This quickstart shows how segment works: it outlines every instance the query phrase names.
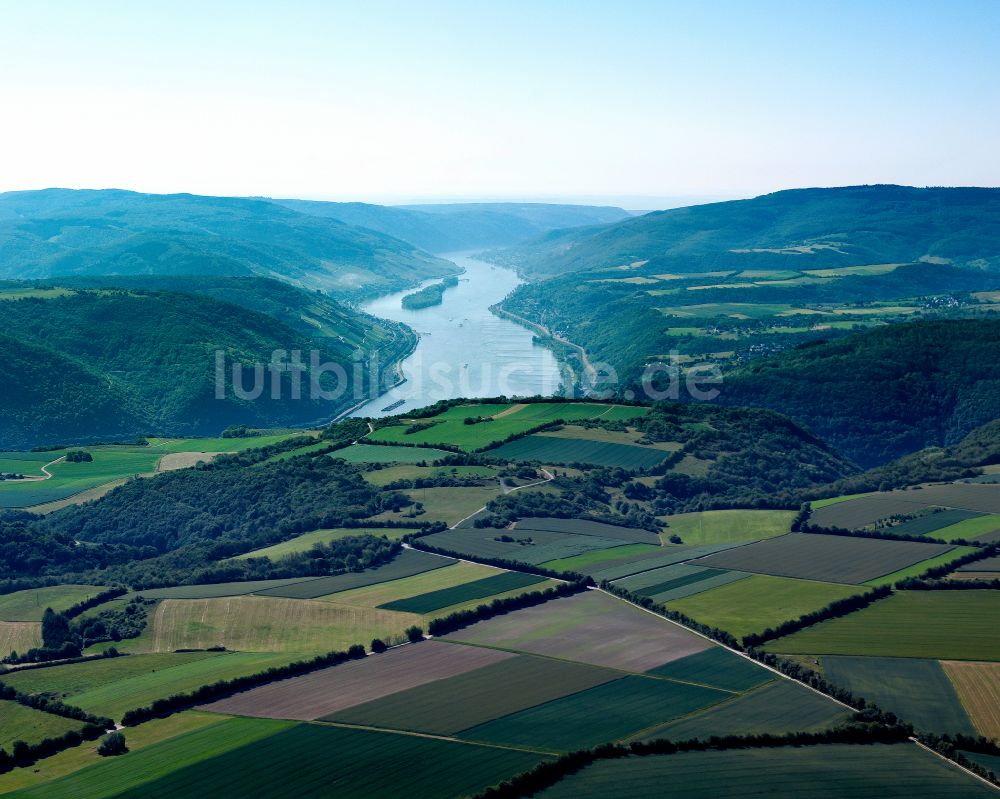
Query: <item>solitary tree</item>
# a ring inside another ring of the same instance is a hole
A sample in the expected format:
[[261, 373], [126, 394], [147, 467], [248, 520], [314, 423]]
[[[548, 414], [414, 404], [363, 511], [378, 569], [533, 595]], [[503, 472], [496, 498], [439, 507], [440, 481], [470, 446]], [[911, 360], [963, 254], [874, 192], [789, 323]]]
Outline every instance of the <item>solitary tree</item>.
[[98, 754], [102, 756], [114, 756], [123, 754], [128, 751], [124, 734], [119, 731], [114, 731], [105, 736], [98, 747]]

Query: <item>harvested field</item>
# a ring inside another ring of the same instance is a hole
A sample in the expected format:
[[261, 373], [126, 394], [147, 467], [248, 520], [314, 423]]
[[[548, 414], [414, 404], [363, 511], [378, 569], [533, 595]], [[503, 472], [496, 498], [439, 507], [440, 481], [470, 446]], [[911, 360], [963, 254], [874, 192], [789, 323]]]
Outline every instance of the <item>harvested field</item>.
[[687, 682], [697, 683], [729, 691], [745, 691], [775, 679], [775, 675], [770, 671], [741, 656], [722, 647], [716, 646], [674, 661], [650, 670], [649, 674]]
[[515, 530], [546, 531], [579, 535], [588, 535], [603, 538], [618, 539], [624, 543], [644, 543], [654, 545], [660, 545], [658, 534], [643, 529], [619, 526], [583, 519], [541, 518], [526, 518], [515, 522]]
[[678, 514], [660, 518], [668, 525], [662, 536], [665, 540], [671, 535], [677, 534], [686, 545], [696, 546], [709, 544], [736, 543], [774, 537], [788, 532], [795, 515], [795, 511], [767, 510], [739, 510], [718, 510]]
[[856, 696], [862, 696], [914, 725], [918, 731], [941, 733], [973, 735], [977, 734], [952, 683], [939, 662], [935, 660], [913, 658], [825, 656], [822, 660], [825, 676], [832, 684], [848, 689]]
[[384, 653], [256, 688], [203, 706], [203, 710], [245, 716], [313, 720], [402, 691], [464, 673], [516, 657], [513, 653], [479, 647], [460, 646], [434, 640], [391, 649]]
[[65, 610], [75, 604], [107, 590], [107, 586], [99, 586], [72, 584], [66, 584], [18, 591], [0, 596], [0, 621], [25, 621], [36, 622], [41, 621], [45, 609], [50, 607], [57, 611]]
[[787, 535], [750, 544], [707, 556], [694, 561], [694, 565], [753, 572], [778, 576], [821, 581], [860, 584], [883, 576], [944, 553], [949, 549], [948, 545], [815, 534], [792, 533]]
[[665, 722], [726, 699], [731, 694], [713, 689], [638, 676], [627, 676], [621, 679], [592, 688], [467, 729], [460, 734], [464, 739], [513, 745], [525, 745], [560, 751], [570, 751], [624, 738], [660, 722]]
[[923, 509], [936, 506], [961, 509], [986, 513], [1000, 513], [1000, 484], [953, 483], [928, 485], [913, 488], [872, 494], [815, 510], [811, 519], [812, 524], [829, 527], [859, 528], [889, 516], [915, 513]]
[[620, 539], [537, 530], [516, 530], [489, 528], [466, 528], [462, 527], [422, 537], [421, 543], [470, 557], [499, 558], [531, 564], [537, 564], [556, 559], [572, 557], [587, 552], [611, 548], [622, 543]]
[[408, 577], [350, 590], [338, 592], [318, 599], [344, 605], [367, 607], [374, 607], [423, 594], [460, 585], [486, 577], [504, 573], [501, 569], [469, 562], [458, 562], [452, 565]]
[[766, 629], [824, 607], [832, 602], [861, 592], [860, 588], [839, 584], [760, 575], [751, 575], [745, 579], [737, 581], [700, 593], [669, 601], [667, 607], [685, 614], [699, 622], [720, 628], [738, 636], [762, 632]]
[[157, 652], [170, 652], [178, 649], [223, 646], [230, 650], [269, 652], [321, 653], [346, 649], [354, 643], [367, 642], [376, 637], [390, 640], [402, 638], [405, 628], [420, 621], [416, 616], [384, 610], [270, 596], [241, 596], [198, 600], [165, 600], [159, 604], [151, 621], [151, 650]]
[[41, 626], [39, 622], [12, 622], [0, 621], [0, 657], [7, 657], [13, 650], [22, 653], [32, 648], [42, 646]]
[[996, 620], [1000, 615], [1000, 591], [978, 590], [954, 591], [902, 591], [848, 616], [827, 621], [785, 637], [774, 640], [764, 646], [768, 651], [795, 654], [829, 654], [886, 656], [977, 661], [1000, 661], [1000, 638], [996, 634]]
[[662, 739], [681, 740], [692, 738], [705, 738], [716, 735], [784, 734], [794, 732], [817, 732], [834, 727], [850, 718], [852, 711], [817, 693], [791, 680], [778, 678], [755, 690], [643, 734], [642, 740]]
[[489, 451], [489, 458], [507, 461], [528, 461], [546, 464], [570, 464], [579, 463], [588, 465], [636, 470], [645, 469], [658, 465], [671, 456], [670, 452], [650, 447], [604, 441], [536, 435], [530, 435], [515, 440]]
[[290, 584], [255, 592], [263, 596], [299, 599], [311, 599], [365, 586], [411, 576], [454, 564], [456, 560], [406, 548], [389, 563], [359, 572], [353, 572], [325, 577], [311, 578], [304, 582]]
[[458, 585], [379, 605], [382, 609], [410, 613], [426, 614], [454, 605], [532, 586], [547, 581], [545, 577], [517, 572], [503, 572], [503, 573]]
[[442, 734], [450, 734], [621, 678], [620, 672], [582, 664], [524, 655], [512, 658], [459, 675], [400, 692], [326, 716], [323, 720], [368, 726]]
[[1000, 741], [1000, 664], [996, 663], [949, 661], [943, 661], [941, 665], [954, 686], [965, 710], [979, 734]]
[[683, 799], [741, 799], [760, 796], [805, 797], [812, 799], [971, 799], [995, 797], [995, 790], [911, 743], [889, 745], [823, 745], [804, 747], [698, 752], [600, 761], [535, 795], [541, 799], [605, 799], [612, 795], [641, 799], [663, 799], [665, 785]]
[[708, 648], [710, 642], [678, 626], [601, 592], [589, 591], [571, 597], [556, 599], [540, 605], [478, 623], [448, 635], [446, 639], [555, 657], [628, 671], [642, 672]]

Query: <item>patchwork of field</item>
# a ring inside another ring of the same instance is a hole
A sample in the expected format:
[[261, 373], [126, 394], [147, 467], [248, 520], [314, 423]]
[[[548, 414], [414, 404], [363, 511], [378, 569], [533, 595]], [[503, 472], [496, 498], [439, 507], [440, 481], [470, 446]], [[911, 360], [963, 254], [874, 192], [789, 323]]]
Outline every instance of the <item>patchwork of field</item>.
[[257, 672], [272, 666], [285, 664], [298, 658], [289, 654], [193, 652], [143, 655], [130, 655], [5, 674], [3, 681], [24, 692], [52, 695], [90, 712], [118, 718], [127, 710], [179, 692], [189, 691], [209, 683]]
[[546, 531], [582, 535], [589, 535], [617, 539], [623, 542], [658, 544], [659, 539], [656, 533], [646, 530], [581, 519], [541, 518], [533, 517], [518, 520], [515, 524], [515, 529], [519, 531]]
[[1000, 484], [952, 483], [948, 484], [933, 484], [867, 495], [815, 509], [811, 518], [811, 523], [821, 527], [837, 527], [849, 529], [857, 529], [891, 516], [915, 514], [926, 509], [937, 507], [972, 511], [985, 514], [1000, 514]]
[[979, 734], [1000, 741], [1000, 664], [996, 663], [964, 662], [960, 661], [944, 661], [941, 665], [956, 690], [965, 710]]
[[546, 582], [547, 578], [536, 575], [514, 572], [505, 572], [476, 580], [385, 603], [379, 606], [383, 609], [408, 613], [427, 614], [455, 605], [485, 598]]
[[317, 579], [313, 577], [298, 577], [293, 578], [201, 584], [184, 585], [142, 590], [134, 593], [148, 599], [202, 599], [233, 596], [248, 595], [256, 592], [288, 586]]
[[305, 720], [313, 720], [396, 693], [515, 658], [515, 654], [494, 649], [453, 645], [442, 641], [430, 640], [391, 649], [383, 654], [317, 671], [307, 675], [262, 686], [203, 706], [204, 710], [238, 715]]
[[985, 543], [993, 543], [1000, 540], [1000, 514], [984, 514], [980, 513], [975, 516], [951, 525], [936, 529], [926, 535], [931, 538], [947, 542], [962, 538], [967, 540]]
[[350, 572], [339, 575], [315, 578], [257, 591], [262, 596], [282, 597], [296, 599], [313, 599], [330, 595], [339, 592], [407, 577], [455, 564], [455, 559], [433, 555], [429, 553], [406, 549], [386, 564], [359, 572]]
[[537, 462], [545, 464], [569, 464], [580, 463], [594, 466], [617, 467], [631, 470], [646, 469], [660, 464], [670, 456], [670, 452], [650, 447], [606, 441], [549, 436], [538, 434], [520, 438], [489, 451], [490, 457], [503, 460]]
[[516, 613], [500, 616], [445, 636], [445, 640], [450, 640], [560, 658], [627, 671], [642, 672], [706, 649], [711, 645], [709, 641], [689, 631], [599, 591], [589, 591], [570, 597], [557, 599]]
[[615, 585], [626, 588], [636, 595], [648, 597], [659, 604], [699, 593], [749, 577], [747, 573], [706, 568], [680, 563], [644, 572], [615, 581]]
[[906, 535], [925, 535], [933, 532], [967, 520], [977, 518], [984, 515], [974, 511], [958, 509], [940, 510], [913, 518], [889, 528], [891, 532]]
[[819, 581], [858, 584], [884, 576], [945, 553], [949, 550], [948, 546], [939, 544], [814, 534], [791, 533], [786, 535], [719, 552], [696, 560], [697, 565]]
[[[367, 438], [377, 441], [423, 445], [447, 444], [471, 451], [483, 448], [546, 423], [562, 419], [568, 421], [591, 419], [626, 421], [649, 413], [647, 408], [581, 403], [487, 404], [456, 405], [433, 417], [417, 419], [401, 419], [398, 424], [378, 429]], [[466, 424], [465, 419], [483, 417], [493, 421]], [[414, 424], [423, 428], [411, 433], [406, 432]]]
[[753, 574], [745, 579], [728, 583], [716, 588], [666, 602], [667, 607], [680, 612], [701, 623], [720, 628], [738, 636], [762, 632], [783, 622], [820, 609], [834, 601], [861, 593], [860, 589], [848, 585]]
[[346, 649], [354, 643], [370, 641], [374, 638], [399, 639], [407, 627], [420, 621], [415, 615], [371, 608], [345, 606], [326, 602], [257, 595], [204, 599], [174, 599], [161, 601], [152, 617], [149, 645], [152, 652], [171, 652], [177, 649], [224, 646], [228, 649], [241, 651], [318, 653]]
[[99, 586], [72, 584], [36, 588], [0, 595], [0, 621], [40, 621], [46, 608], [50, 607], [58, 611], [64, 610], [107, 589]]
[[337, 528], [317, 530], [294, 537], [285, 541], [236, 556], [232, 560], [266, 557], [274, 560], [292, 554], [309, 551], [316, 544], [325, 544], [335, 540], [351, 536], [372, 535], [397, 540], [414, 531], [406, 528], [359, 527], [357, 528]]
[[776, 679], [748, 693], [648, 731], [640, 737], [644, 740], [663, 738], [679, 741], [694, 738], [707, 738], [713, 735], [748, 735], [765, 733], [780, 734], [795, 732], [817, 732], [835, 727], [849, 719], [853, 711], [795, 682], [784, 679]]
[[661, 548], [657, 545], [637, 543], [635, 544], [623, 544], [606, 549], [594, 550], [579, 555], [542, 562], [542, 566], [558, 571], [584, 573], [584, 569], [604, 567], [627, 558], [657, 553]]
[[588, 552], [608, 549], [625, 543], [621, 540], [604, 537], [535, 530], [505, 530], [493, 528], [468, 528], [462, 527], [422, 537], [419, 543], [474, 558], [498, 558], [532, 564], [576, 556]]
[[666, 530], [660, 535], [665, 539], [672, 535], [678, 535], [686, 545], [702, 545], [724, 543], [736, 543], [774, 537], [788, 532], [795, 515], [795, 511], [765, 510], [719, 510], [679, 514], [660, 518], [666, 523]]
[[993, 797], [996, 791], [911, 743], [888, 745], [840, 745], [698, 752], [599, 761], [535, 795], [544, 799], [605, 799], [610, 795], [641, 799], [660, 799], [667, 791], [687, 799], [739, 799], [756, 796], [809, 797], [813, 799], [939, 799]]
[[862, 696], [912, 723], [919, 731], [971, 735], [977, 734], [951, 681], [940, 663], [935, 660], [912, 658], [826, 656], [822, 658], [824, 674], [831, 683], [850, 690], [855, 696]]
[[614, 581], [633, 575], [650, 571], [655, 569], [696, 559], [735, 546], [731, 544], [716, 544], [695, 547], [680, 545], [663, 546], [658, 552], [653, 552], [643, 555], [638, 555], [615, 562], [597, 564], [584, 571], [598, 582], [603, 580]]
[[901, 591], [862, 610], [841, 618], [829, 620], [766, 644], [765, 648], [773, 652], [816, 655], [860, 655], [978, 661], [1000, 661], [1000, 638], [996, 634], [996, 620], [1000, 615], [1000, 592], [984, 590], [963, 590], [959, 591]]
[[976, 551], [976, 547], [966, 546], [954, 546], [944, 553], [896, 571], [868, 581], [864, 584], [871, 586], [892, 585], [901, 580], [912, 577], [918, 577], [931, 568], [946, 566], [963, 557]]
[[10, 700], [0, 700], [0, 747], [9, 753], [15, 741], [21, 740], [29, 744], [36, 744], [47, 738], [60, 736], [71, 730], [78, 730], [83, 726], [81, 722], [27, 707]]

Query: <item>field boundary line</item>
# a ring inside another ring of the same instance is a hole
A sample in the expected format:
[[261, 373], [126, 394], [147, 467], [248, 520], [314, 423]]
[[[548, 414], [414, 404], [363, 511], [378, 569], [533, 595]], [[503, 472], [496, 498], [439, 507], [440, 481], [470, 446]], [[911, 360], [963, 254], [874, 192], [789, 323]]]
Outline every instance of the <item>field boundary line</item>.
[[781, 677], [816, 693], [856, 714], [856, 709], [845, 703], [817, 689], [791, 677], [772, 667], [756, 660], [744, 653], [719, 642], [702, 633], [687, 627], [682, 624], [641, 606], [622, 597], [617, 596], [599, 587], [591, 587], [591, 590], [596, 590], [615, 598], [669, 623], [679, 627], [708, 641], [748, 661]]
[[998, 786], [986, 778], [976, 773], [929, 747], [914, 737], [908, 739], [918, 747], [943, 760], [950, 765], [964, 772], [980, 781], [996, 791], [1000, 791], [1000, 786]]
[[[500, 496], [505, 496], [517, 490], [533, 487], [547, 483], [555, 479], [555, 475], [543, 468], [540, 470], [547, 476], [546, 479], [532, 483], [513, 487], [507, 492]], [[448, 529], [452, 530], [458, 529], [458, 525], [486, 510], [487, 506], [485, 505], [457, 522]]]

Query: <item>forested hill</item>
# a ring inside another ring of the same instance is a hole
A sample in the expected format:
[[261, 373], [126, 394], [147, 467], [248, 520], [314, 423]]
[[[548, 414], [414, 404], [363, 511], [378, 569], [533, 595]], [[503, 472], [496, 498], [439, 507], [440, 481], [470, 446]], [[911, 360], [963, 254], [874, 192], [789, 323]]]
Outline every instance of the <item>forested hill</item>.
[[426, 251], [440, 253], [517, 244], [556, 229], [613, 223], [630, 217], [627, 211], [613, 207], [532, 203], [467, 203], [402, 206], [386, 206], [363, 203], [345, 203], [292, 200], [275, 200], [279, 204], [300, 212], [321, 217], [336, 219], [349, 224], [378, 231], [406, 241]]
[[181, 275], [263, 275], [349, 295], [372, 294], [408, 287], [430, 277], [454, 273], [455, 266], [384, 233], [298, 212], [265, 200], [198, 196], [189, 194], [155, 195], [116, 190], [83, 191], [52, 189], [0, 194], [0, 278], [21, 279], [76, 275]]
[[725, 404], [767, 407], [789, 415], [862, 466], [873, 466], [924, 448], [956, 443], [976, 428], [1000, 417], [1000, 319], [913, 322], [887, 326], [837, 340], [807, 345], [728, 373], [719, 400]]
[[684, 273], [761, 268], [812, 269], [860, 264], [905, 263], [925, 259], [956, 264], [1000, 267], [1000, 189], [976, 188], [918, 188], [888, 185], [801, 189], [782, 191], [746, 200], [722, 202], [656, 212], [594, 229], [554, 231], [526, 244], [494, 254], [494, 259], [517, 267], [529, 277], [543, 277], [572, 271], [628, 265], [644, 261], [639, 273], [670, 272]]
[[[330, 335], [309, 335], [302, 324], [294, 328], [272, 316], [205, 296], [162, 291], [52, 289], [39, 296], [0, 300], [0, 330], [4, 330], [4, 358], [0, 367], [0, 448], [16, 449], [36, 445], [160, 433], [175, 435], [216, 434], [232, 423], [271, 427], [309, 423], [325, 419], [355, 403], [353, 383], [340, 401], [310, 399], [310, 371], [302, 375], [302, 399], [293, 399], [287, 372], [283, 376], [280, 397], [272, 400], [269, 372], [262, 398], [252, 401], [237, 399], [228, 379], [225, 399], [215, 398], [216, 351], [226, 352], [228, 377], [234, 362], [250, 365], [270, 361], [272, 351], [300, 349], [308, 366], [309, 352], [316, 348], [320, 361], [343, 364], [349, 380], [353, 380], [352, 359], [366, 358], [376, 349], [386, 368], [413, 344], [409, 332], [399, 326], [356, 315], [350, 327], [324, 314], [320, 297], [309, 310]], [[294, 289], [304, 309], [314, 295]], [[254, 375], [248, 371], [242, 382], [249, 391], [254, 385]], [[328, 373], [322, 385], [332, 391], [336, 378]], [[249, 285], [244, 292], [244, 304], [252, 293]]]

